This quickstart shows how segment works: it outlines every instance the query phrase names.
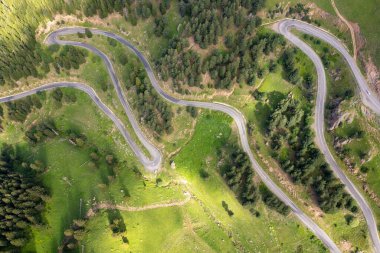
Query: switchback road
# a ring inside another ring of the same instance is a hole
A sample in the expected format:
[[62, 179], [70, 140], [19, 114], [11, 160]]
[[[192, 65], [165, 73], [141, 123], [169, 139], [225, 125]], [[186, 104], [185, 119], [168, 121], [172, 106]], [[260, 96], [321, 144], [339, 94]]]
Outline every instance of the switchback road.
[[[161, 96], [166, 100], [177, 105], [198, 107], [222, 112], [227, 114], [233, 118], [238, 128], [241, 144], [243, 149], [248, 155], [255, 170], [269, 189], [282, 201], [289, 206], [296, 216], [323, 242], [330, 251], [335, 252], [339, 252], [338, 248], [325, 232], [296, 206], [294, 202], [278, 187], [262, 168], [254, 157], [249, 145], [246, 126], [246, 121], [243, 115], [236, 109], [228, 105], [217, 103], [213, 103], [181, 100], [173, 97], [168, 94], [160, 87], [151, 67], [147, 60], [140, 51], [124, 38], [113, 33], [91, 28], [91, 33], [108, 37], [118, 41], [130, 49], [142, 62], [144, 66], [152, 85]], [[48, 44], [54, 44], [78, 46], [85, 48], [100, 56], [105, 63], [119, 97], [130, 120], [134, 122], [133, 127], [140, 140], [150, 153], [153, 160], [149, 160], [137, 146], [132, 148], [138, 158], [148, 170], [157, 170], [161, 165], [162, 158], [161, 154], [157, 149], [153, 147], [142, 133], [123, 94], [110, 60], [104, 53], [92, 46], [82, 42], [68, 41], [60, 40], [58, 37], [62, 35], [84, 33], [84, 28], [78, 27], [73, 27], [69, 28], [64, 28], [53, 32], [49, 34], [45, 41]], [[128, 143], [133, 142], [129, 138]]]
[[325, 116], [324, 116], [327, 91], [326, 76], [324, 67], [320, 58], [310, 46], [291, 33], [291, 29], [295, 29], [318, 38], [326, 42], [338, 51], [343, 56], [351, 70], [355, 78], [360, 90], [363, 103], [376, 113], [380, 115], [380, 103], [377, 97], [371, 93], [366, 81], [356, 63], [344, 46], [336, 37], [321, 29], [309, 24], [296, 20], [286, 19], [277, 23], [273, 28], [277, 31], [301, 50], [310, 58], [315, 65], [318, 77], [318, 87], [315, 111], [315, 122], [314, 126], [316, 134], [316, 142], [328, 163], [336, 175], [343, 183], [348, 191], [358, 204], [362, 211], [366, 220], [375, 252], [380, 252], [380, 244], [378, 232], [375, 219], [371, 209], [365, 199], [350, 180], [344, 173], [339, 166], [330, 151], [326, 141], [324, 133], [325, 129]]

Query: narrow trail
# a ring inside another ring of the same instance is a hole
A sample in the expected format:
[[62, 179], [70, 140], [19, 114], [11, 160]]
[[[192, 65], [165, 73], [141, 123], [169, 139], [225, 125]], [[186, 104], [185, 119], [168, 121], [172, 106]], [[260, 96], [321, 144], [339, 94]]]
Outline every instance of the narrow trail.
[[331, 3], [333, 7], [335, 12], [340, 19], [345, 23], [348, 28], [349, 28], [353, 45], [353, 53], [354, 53], [353, 57], [356, 62], [357, 58], [357, 45], [356, 40], [355, 31], [353, 27], [349, 21], [342, 15], [336, 5], [334, 0], [331, 0]]
[[118, 204], [114, 204], [107, 202], [102, 202], [95, 204], [92, 208], [87, 211], [86, 218], [94, 217], [93, 216], [100, 210], [117, 210], [131, 212], [138, 212], [155, 209], [172, 207], [177, 206], [183, 206], [188, 203], [191, 199], [192, 197], [190, 193], [185, 191], [184, 194], [187, 197], [183, 200], [179, 201], [173, 201], [160, 203], [156, 203], [148, 205], [136, 207], [134, 206], [122, 205]]

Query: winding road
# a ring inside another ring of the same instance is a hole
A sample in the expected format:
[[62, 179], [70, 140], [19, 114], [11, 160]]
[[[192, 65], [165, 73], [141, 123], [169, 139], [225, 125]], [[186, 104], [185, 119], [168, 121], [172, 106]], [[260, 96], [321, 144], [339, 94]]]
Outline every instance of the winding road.
[[[318, 144], [334, 171], [346, 186], [348, 190], [358, 203], [362, 209], [368, 224], [375, 251], [380, 253], [380, 246], [374, 217], [367, 203], [351, 182], [339, 168], [329, 150], [324, 137], [324, 108], [326, 93], [326, 81], [324, 69], [321, 60], [309, 46], [289, 32], [289, 28], [294, 28], [318, 37], [328, 42], [344, 56], [357, 80], [361, 91], [364, 103], [376, 112], [380, 113], [380, 104], [376, 98], [372, 96], [363, 76], [350, 55], [344, 47], [336, 38], [322, 30], [298, 21], [290, 20], [283, 20], [277, 24], [278, 31], [308, 55], [315, 64], [318, 75], [318, 92], [316, 110], [316, 122], [315, 126], [317, 135]], [[146, 156], [130, 135], [122, 122], [100, 99], [92, 88], [84, 84], [75, 82], [58, 82], [46, 84], [34, 89], [10, 96], [0, 98], [0, 103], [12, 101], [43, 91], [61, 87], [69, 87], [78, 89], [87, 93], [96, 104], [115, 124], [139, 160], [147, 170], [152, 171], [158, 170], [162, 163], [162, 154], [146, 137], [141, 130], [121, 87], [110, 60], [105, 54], [98, 49], [86, 43], [60, 40], [58, 36], [78, 33], [84, 33], [84, 28], [77, 27], [59, 29], [49, 34], [44, 42], [48, 44], [70, 45], [85, 48], [100, 56], [105, 64], [114, 86], [118, 97], [124, 109], [139, 140], [149, 153], [150, 157]], [[242, 147], [248, 155], [255, 170], [269, 189], [288, 206], [294, 213], [326, 246], [332, 252], [340, 252], [340, 250], [324, 231], [299, 208], [295, 204], [273, 181], [256, 160], [249, 146], [245, 118], [238, 110], [226, 104], [181, 100], [168, 95], [159, 85], [149, 63], [143, 55], [126, 39], [113, 33], [91, 28], [92, 33], [108, 37], [118, 41], [134, 52], [143, 64], [153, 87], [166, 100], [177, 105], [198, 107], [223, 112], [232, 117], [237, 126]]]
[[318, 87], [315, 111], [315, 122], [314, 126], [316, 134], [316, 142], [328, 163], [336, 175], [343, 183], [347, 190], [356, 201], [364, 214], [369, 230], [370, 235], [375, 252], [380, 252], [380, 242], [376, 222], [373, 213], [365, 199], [350, 180], [340, 168], [330, 151], [326, 141], [324, 133], [325, 127], [324, 115], [327, 90], [325, 70], [322, 62], [320, 58], [311, 47], [290, 32], [292, 28], [296, 29], [302, 32], [319, 38], [334, 47], [343, 56], [350, 68], [358, 84], [361, 94], [362, 99], [364, 104], [378, 114], [380, 114], [380, 104], [378, 98], [371, 93], [366, 81], [355, 62], [342, 43], [334, 36], [323, 30], [306, 23], [296, 20], [287, 19], [279, 22], [274, 28], [305, 53], [312, 61], [315, 65], [318, 77]]
[[[116, 40], [127, 47], [140, 59], [144, 66], [152, 85], [159, 94], [167, 101], [182, 106], [190, 106], [208, 109], [225, 113], [232, 117], [238, 128], [241, 144], [243, 149], [248, 155], [253, 167], [267, 187], [282, 201], [289, 206], [296, 216], [322, 241], [331, 252], [340, 252], [339, 249], [326, 233], [297, 206], [274, 182], [259, 164], [254, 157], [249, 145], [246, 126], [246, 121], [241, 112], [231, 106], [225, 104], [183, 100], [175, 98], [166, 93], [160, 86], [147, 59], [143, 56], [141, 52], [128, 41], [122, 37], [110, 32], [97, 29], [90, 29], [93, 34], [105, 36]], [[103, 60], [107, 68], [119, 97], [136, 133], [144, 146], [147, 148], [153, 160], [149, 160], [139, 148], [136, 144], [132, 149], [138, 158], [148, 170], [156, 170], [160, 168], [162, 159], [161, 153], [155, 148], [149, 142], [143, 134], [136, 120], [133, 115], [132, 111], [125, 98], [110, 60], [104, 53], [92, 46], [81, 42], [60, 40], [58, 37], [64, 35], [83, 33], [86, 31], [81, 27], [70, 27], [57, 30], [49, 34], [45, 40], [45, 43], [50, 44], [70, 45], [85, 48], [100, 56]], [[128, 143], [134, 143], [130, 135], [124, 135], [127, 139]]]

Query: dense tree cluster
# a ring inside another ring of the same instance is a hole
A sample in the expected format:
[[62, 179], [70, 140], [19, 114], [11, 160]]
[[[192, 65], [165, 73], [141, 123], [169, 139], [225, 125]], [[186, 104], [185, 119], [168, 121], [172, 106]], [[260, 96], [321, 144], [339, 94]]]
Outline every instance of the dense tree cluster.
[[42, 104], [40, 100], [37, 95], [32, 95], [34, 96], [29, 96], [25, 98], [11, 102], [7, 102], [6, 104], [8, 112], [8, 116], [11, 120], [20, 122], [24, 122], [26, 118], [33, 109], [34, 108], [38, 108], [39, 110], [42, 106]]
[[135, 109], [138, 110], [139, 116], [142, 122], [148, 126], [156, 132], [159, 136], [164, 133], [170, 133], [172, 129], [171, 121], [173, 116], [173, 113], [170, 106], [165, 102], [161, 99], [155, 90], [150, 83], [145, 71], [138, 63], [134, 61], [130, 61], [126, 66], [128, 70], [124, 76], [124, 80], [128, 89], [134, 89], [136, 92], [137, 103], [134, 104]]
[[49, 138], [53, 138], [58, 134], [57, 131], [58, 131], [55, 125], [55, 122], [51, 119], [47, 119], [45, 120], [37, 123], [28, 128], [25, 132], [26, 139], [31, 143], [35, 144], [44, 141], [44, 140]]
[[169, 46], [162, 58], [159, 59], [157, 66], [161, 74], [161, 78], [166, 81], [170, 78], [174, 81], [174, 86], [181, 87], [181, 84], [187, 84], [191, 86], [198, 86], [201, 81], [201, 60], [199, 56], [195, 51], [191, 50], [184, 50], [190, 46], [187, 40], [182, 38], [175, 38], [170, 41]]
[[222, 176], [225, 180], [227, 184], [231, 189], [237, 196], [240, 201], [243, 205], [249, 204], [253, 204], [257, 198], [257, 194], [256, 189], [254, 185], [253, 178], [253, 170], [249, 158], [246, 153], [236, 146], [228, 146], [224, 152], [223, 156], [225, 159], [220, 171]]
[[261, 196], [261, 198], [266, 205], [271, 208], [280, 213], [280, 214], [287, 215], [290, 213], [290, 208], [286, 205], [276, 196], [264, 185], [262, 183], [259, 188]]
[[116, 12], [122, 13], [123, 9], [125, 5], [125, 0], [95, 0], [97, 1], [89, 0], [85, 0], [87, 1], [83, 1], [82, 8], [83, 12], [87, 17], [97, 15], [101, 18], [105, 18], [110, 14], [115, 11]]
[[184, 34], [188, 36], [194, 36], [194, 41], [199, 44], [201, 48], [206, 48], [212, 44], [216, 44], [219, 36], [221, 36], [226, 29], [235, 24], [235, 27], [248, 26], [253, 23], [252, 29], [256, 24], [260, 23], [259, 18], [253, 15], [263, 6], [264, 1], [258, 0], [236, 1], [238, 0], [226, 1], [186, 0], [180, 2], [180, 15], [186, 18], [184, 24]]
[[[267, 127], [270, 146], [274, 152], [274, 156], [278, 159], [283, 170], [288, 173], [295, 182], [304, 184], [312, 187], [317, 196], [320, 207], [326, 212], [330, 212], [343, 207], [352, 208], [346, 203], [351, 203], [351, 199], [342, 186], [333, 175], [326, 164], [320, 164], [318, 161], [321, 155], [319, 151], [315, 146], [308, 119], [310, 116], [310, 109], [302, 107], [291, 95], [283, 99], [272, 113]], [[334, 197], [330, 196], [334, 193]]]
[[[60, 72], [62, 68], [68, 70], [73, 69], [71, 68], [78, 69], [80, 65], [86, 62], [86, 58], [88, 54], [89, 53], [85, 50], [77, 47], [64, 45], [59, 51], [57, 56], [55, 57], [53, 65], [57, 73], [59, 73]], [[54, 47], [50, 49], [53, 51], [56, 50]]]
[[108, 220], [110, 225], [110, 229], [112, 230], [113, 234], [120, 234], [126, 232], [126, 226], [124, 222], [124, 220], [119, 210], [108, 210], [107, 213]]
[[[21, 78], [31, 76], [38, 77], [39, 75], [37, 68], [41, 64], [42, 60], [49, 61], [49, 58], [41, 58], [45, 55], [36, 41], [34, 37], [33, 30], [29, 25], [25, 24], [25, 30], [22, 31], [25, 38], [24, 40], [18, 42], [17, 44], [9, 45], [4, 41], [0, 40], [0, 46], [1, 50], [0, 55], [0, 85], [3, 85], [6, 81], [10, 81], [10, 82], [19, 80]], [[21, 24], [25, 21], [19, 20]]]
[[[255, 10], [254, 4], [261, 1], [255, 1], [255, 3], [232, 1], [225, 2], [219, 1], [197, 1], [196, 4], [191, 1], [180, 1], [180, 14], [186, 19], [182, 24], [184, 28], [183, 33], [172, 39], [162, 57], [157, 64], [163, 79], [167, 81], [168, 77], [172, 78], [175, 86], [179, 86], [184, 83], [191, 86], [200, 85], [201, 79], [200, 73], [201, 67], [200, 57], [193, 50], [188, 49], [189, 43], [183, 37], [194, 36], [194, 40], [202, 48], [207, 48], [209, 45], [218, 43], [218, 37], [223, 35], [223, 31], [233, 24], [237, 27], [242, 27], [240, 35], [244, 38], [246, 34], [248, 34], [261, 22], [255, 16], [249, 18], [241, 12], [236, 11], [242, 6], [246, 7], [251, 11]], [[237, 52], [214, 52], [206, 61], [203, 65], [202, 70], [203, 74], [209, 71], [212, 77], [217, 83], [218, 87], [226, 88], [230, 86], [231, 82], [236, 76], [239, 63], [236, 58]], [[230, 39], [229, 45], [234, 45], [233, 39]]]
[[[242, 30], [236, 34], [226, 34], [224, 43], [227, 49], [222, 49], [214, 50], [202, 61], [197, 53], [191, 49], [188, 49], [189, 45], [188, 41], [184, 39], [175, 38], [170, 41], [168, 49], [164, 52], [163, 57], [158, 60], [156, 65], [161, 74], [161, 78], [166, 81], [169, 77], [172, 79], [174, 87], [177, 87], [179, 92], [181, 92], [181, 84], [187, 84], [190, 86], [198, 86], [202, 83], [201, 74], [208, 74], [213, 82], [215, 88], [228, 88], [235, 82], [239, 83], [244, 82], [250, 85], [254, 84], [257, 76], [262, 78], [264, 69], [260, 68], [258, 63], [260, 58], [264, 53], [269, 59], [269, 54], [274, 53], [279, 46], [283, 46], [285, 42], [283, 38], [277, 34], [266, 32], [261, 32], [252, 37], [246, 37], [249, 32]], [[275, 71], [276, 64], [274, 60], [270, 60], [269, 71]]]
[[322, 164], [319, 168], [319, 174], [313, 181], [312, 186], [317, 195], [318, 203], [322, 210], [326, 212], [331, 212], [341, 208], [345, 208], [353, 212], [357, 212], [357, 206], [353, 205], [353, 200], [349, 194], [345, 192], [343, 183], [342, 185], [339, 180], [335, 178], [331, 170], [329, 169], [327, 164]]
[[61, 247], [60, 245], [60, 249], [65, 251], [70, 250], [76, 249], [79, 245], [79, 242], [83, 240], [86, 234], [85, 230], [85, 226], [87, 222], [87, 220], [83, 219], [78, 219], [74, 220], [70, 227], [64, 231], [64, 237]]
[[282, 63], [285, 77], [290, 83], [297, 84], [300, 79], [299, 73], [298, 69], [296, 65], [295, 54], [295, 49], [287, 49], [283, 52], [282, 59]]
[[169, 38], [169, 21], [167, 17], [165, 16], [159, 16], [154, 19], [154, 34], [158, 37], [165, 36], [163, 37]]
[[301, 3], [296, 3], [298, 4], [292, 5], [290, 6], [288, 12], [285, 14], [288, 16], [299, 19], [309, 22], [311, 21], [309, 15], [310, 8], [306, 7], [305, 5]]
[[4, 144], [0, 156], [0, 243], [0, 251], [5, 252], [18, 252], [18, 249], [24, 246], [27, 242], [29, 238], [29, 226], [34, 225], [41, 224], [41, 213], [44, 209], [44, 202], [47, 197], [46, 191], [38, 183], [34, 178], [34, 174], [29, 168], [29, 164], [19, 157], [13, 146]]

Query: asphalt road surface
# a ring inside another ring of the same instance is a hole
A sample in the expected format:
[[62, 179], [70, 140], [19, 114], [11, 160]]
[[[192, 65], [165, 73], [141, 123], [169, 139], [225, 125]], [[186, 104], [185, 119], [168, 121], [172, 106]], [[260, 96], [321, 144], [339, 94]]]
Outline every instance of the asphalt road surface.
[[[173, 97], [166, 93], [159, 85], [149, 63], [139, 50], [132, 45], [129, 41], [113, 33], [91, 28], [92, 34], [102, 35], [117, 40], [135, 53], [142, 62], [144, 66], [152, 85], [156, 90], [165, 100], [178, 105], [204, 108], [225, 113], [232, 117], [238, 128], [241, 144], [243, 149], [248, 155], [255, 170], [269, 189], [280, 199], [287, 205], [288, 205], [296, 216], [322, 241], [331, 252], [340, 252], [337, 246], [321, 228], [298, 208], [292, 200], [276, 185], [262, 168], [254, 157], [249, 145], [247, 136], [246, 121], [243, 115], [236, 109], [228, 105], [217, 103], [213, 103], [181, 100]], [[92, 46], [85, 43], [59, 40], [58, 36], [78, 33], [84, 33], [84, 28], [75, 27], [65, 28], [53, 32], [49, 34], [45, 41], [48, 44], [72, 45], [85, 48], [99, 55], [103, 59], [111, 77], [119, 98], [123, 105], [125, 110], [138, 137], [141, 142], [147, 149], [153, 158], [150, 161], [139, 148], [136, 144], [132, 148], [138, 158], [147, 169], [151, 171], [158, 169], [161, 165], [162, 159], [161, 153], [146, 139], [136, 121], [121, 89], [114, 70], [108, 57], [99, 50]], [[123, 136], [127, 138], [128, 143], [134, 143], [129, 134]]]
[[378, 232], [374, 216], [367, 202], [348, 177], [343, 173], [330, 151], [326, 142], [324, 134], [325, 127], [324, 114], [327, 91], [325, 70], [322, 62], [320, 58], [311, 47], [290, 32], [293, 28], [318, 38], [326, 42], [339, 51], [346, 61], [354, 76], [360, 90], [362, 99], [364, 104], [378, 114], [380, 114], [380, 103], [378, 99], [370, 90], [365, 79], [361, 73], [355, 61], [341, 42], [334, 36], [323, 30], [309, 24], [296, 20], [286, 19], [277, 23], [274, 27], [276, 31], [283, 35], [296, 46], [304, 52], [312, 61], [316, 67], [318, 78], [318, 87], [315, 111], [315, 122], [314, 126], [316, 134], [316, 142], [328, 163], [336, 175], [345, 185], [347, 190], [356, 201], [361, 209], [368, 225], [369, 231], [373, 246], [375, 252], [380, 252], [380, 244]]

